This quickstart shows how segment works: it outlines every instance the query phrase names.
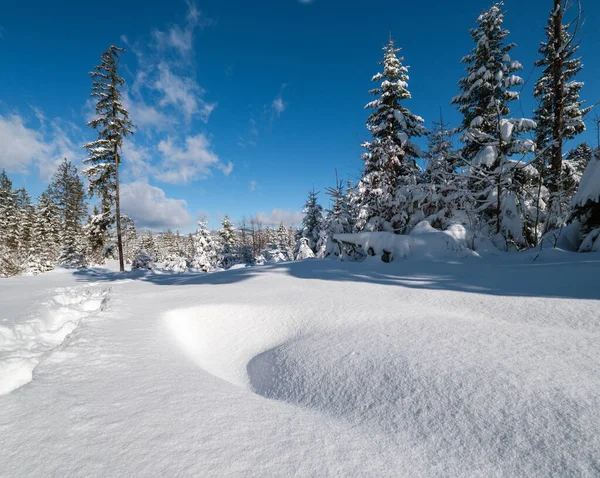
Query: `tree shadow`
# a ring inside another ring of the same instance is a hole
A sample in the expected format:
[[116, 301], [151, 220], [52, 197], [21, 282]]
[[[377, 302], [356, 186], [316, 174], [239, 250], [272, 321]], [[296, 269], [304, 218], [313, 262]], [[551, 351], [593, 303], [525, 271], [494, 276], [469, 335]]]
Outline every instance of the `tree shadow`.
[[99, 268], [81, 269], [74, 273], [78, 281], [91, 282], [113, 282], [125, 280], [140, 280], [163, 286], [206, 285], [221, 285], [238, 283], [268, 272], [286, 274], [299, 279], [344, 282], [357, 282], [418, 289], [443, 290], [504, 296], [585, 299], [600, 299], [600, 288], [597, 283], [600, 272], [600, 253], [578, 254], [557, 251], [549, 251], [534, 261], [534, 253], [505, 254], [485, 259], [473, 257], [451, 260], [399, 260], [386, 264], [373, 257], [362, 263], [327, 260], [308, 260], [242, 268], [210, 273], [177, 273], [146, 271], [133, 271], [122, 273]]

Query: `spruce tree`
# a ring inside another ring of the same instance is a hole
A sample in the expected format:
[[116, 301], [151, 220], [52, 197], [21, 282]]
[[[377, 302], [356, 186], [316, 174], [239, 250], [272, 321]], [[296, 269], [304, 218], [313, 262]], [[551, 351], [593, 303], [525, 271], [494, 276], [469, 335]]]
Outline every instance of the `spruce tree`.
[[25, 262], [31, 245], [32, 237], [32, 232], [35, 220], [35, 208], [31, 201], [31, 199], [25, 188], [21, 188], [16, 191], [17, 194], [16, 199], [18, 213], [18, 248], [17, 253], [21, 264]]
[[460, 166], [460, 161], [459, 156], [453, 149], [452, 139], [453, 133], [449, 128], [449, 123], [445, 122], [440, 111], [440, 119], [433, 122], [433, 127], [428, 136], [428, 149], [425, 156], [426, 166], [424, 173], [424, 182], [439, 185], [447, 185], [453, 183], [456, 179], [456, 168]]
[[218, 256], [218, 265], [226, 270], [236, 263], [235, 253], [236, 239], [235, 229], [228, 215], [225, 215], [221, 222], [221, 227], [218, 232], [221, 244], [220, 250]]
[[467, 222], [464, 212], [466, 198], [464, 178], [458, 174], [457, 169], [461, 166], [459, 154], [454, 150], [452, 141], [453, 133], [444, 121], [440, 111], [440, 119], [433, 122], [433, 127], [428, 136], [428, 149], [425, 157], [426, 163], [422, 183], [415, 188], [410, 205], [411, 227], [423, 220], [427, 220], [434, 228], [445, 229], [456, 222], [462, 224]]
[[18, 242], [18, 224], [19, 222], [17, 202], [17, 194], [12, 186], [12, 182], [8, 177], [4, 169], [0, 175], [0, 241], [9, 251], [14, 252], [17, 250]]
[[325, 234], [325, 239], [322, 248], [318, 255], [320, 257], [327, 257], [331, 255], [339, 256], [339, 249], [334, 239], [334, 235], [342, 233], [351, 233], [353, 230], [353, 221], [351, 215], [351, 208], [348, 202], [348, 197], [344, 188], [343, 181], [338, 180], [336, 175], [336, 186], [326, 188], [326, 193], [330, 198], [330, 206], [324, 219], [323, 230]]
[[36, 215], [32, 233], [32, 245], [29, 252], [28, 265], [29, 272], [36, 274], [48, 271], [55, 267], [59, 256], [60, 246], [60, 233], [61, 229], [60, 220], [60, 213], [58, 209], [47, 191], [38, 198], [36, 211]]
[[87, 216], [87, 205], [85, 201], [85, 190], [84, 185], [80, 178], [76, 167], [65, 158], [56, 171], [48, 188], [48, 195], [55, 205], [59, 213], [61, 226], [60, 239], [63, 250], [59, 263], [66, 265], [80, 264], [83, 245], [82, 240], [83, 224]]
[[583, 67], [580, 58], [575, 56], [580, 46], [575, 40], [572, 23], [564, 23], [566, 0], [555, 0], [545, 30], [547, 39], [540, 44], [539, 52], [541, 57], [534, 65], [542, 68], [542, 72], [534, 87], [534, 96], [539, 103], [533, 115], [537, 123], [535, 134], [538, 152], [536, 162], [544, 183], [550, 192], [546, 230], [558, 228], [564, 223], [568, 216], [569, 193], [563, 188], [570, 178], [564, 178], [563, 155], [563, 144], [585, 130], [584, 116], [590, 111], [592, 107], [584, 107], [579, 95], [584, 83], [574, 80]]
[[590, 161], [586, 168], [582, 177], [576, 194], [573, 199], [573, 212], [570, 220], [579, 222], [582, 236], [582, 242], [579, 248], [579, 252], [600, 252], [600, 152], [597, 152]]
[[513, 162], [508, 158], [514, 155], [523, 156], [535, 150], [535, 142], [521, 138], [522, 133], [535, 129], [535, 122], [527, 119], [510, 118], [509, 104], [518, 98], [519, 93], [510, 89], [524, 81], [513, 73], [523, 68], [520, 63], [511, 59], [510, 52], [515, 44], [504, 42], [509, 33], [503, 26], [504, 15], [502, 11], [503, 3], [499, 2], [478, 16], [476, 28], [469, 30], [476, 46], [462, 61], [467, 64], [466, 76], [459, 81], [460, 93], [452, 101], [463, 115], [461, 139], [464, 143], [463, 158], [469, 166], [469, 186], [478, 204], [477, 209], [482, 212], [490, 234], [504, 237], [505, 245], [514, 244], [519, 247], [526, 245], [523, 228], [525, 202], [524, 195], [529, 196], [517, 179], [520, 175], [516, 170], [526, 166], [522, 159]]
[[98, 132], [98, 139], [85, 145], [89, 156], [83, 161], [89, 167], [84, 171], [90, 182], [90, 194], [100, 194], [105, 209], [114, 204], [115, 208], [118, 253], [119, 257], [120, 271], [124, 272], [124, 267], [119, 189], [119, 168], [121, 161], [121, 150], [124, 138], [133, 133], [134, 126], [130, 120], [128, 111], [123, 107], [120, 89], [126, 82], [118, 74], [118, 66], [120, 53], [125, 51], [113, 45], [101, 55], [101, 63], [90, 73], [93, 83], [91, 96], [96, 98], [95, 114], [98, 116], [87, 124]]
[[409, 187], [416, 184], [420, 169], [415, 160], [422, 156], [421, 149], [411, 140], [426, 133], [422, 118], [412, 113], [402, 103], [412, 97], [408, 89], [408, 68], [402, 64], [403, 59], [396, 56], [400, 49], [394, 47], [394, 41], [390, 40], [384, 48], [383, 72], [376, 74], [371, 80], [379, 85], [368, 93], [376, 97], [364, 107], [372, 110], [366, 125], [373, 139], [363, 144], [365, 151], [362, 157], [364, 164], [361, 181], [358, 186], [360, 210], [358, 221], [358, 230], [404, 232], [409, 219], [403, 208]]
[[19, 213], [17, 192], [13, 190], [12, 183], [3, 169], [0, 175], [0, 276], [10, 276], [20, 273], [21, 267], [18, 253], [19, 245]]
[[207, 227], [207, 223], [203, 221], [198, 221], [199, 226], [194, 236], [194, 253], [191, 264], [192, 268], [205, 272], [208, 272], [215, 267], [217, 260], [217, 253], [216, 246]]
[[[305, 204], [303, 211], [304, 217], [303, 215], [302, 228], [300, 234], [300, 238], [306, 238], [308, 246], [315, 254], [320, 244], [321, 232], [323, 219], [322, 214], [322, 207], [318, 202], [318, 193], [313, 189], [309, 192], [309, 196]], [[298, 247], [301, 245], [298, 242]]]

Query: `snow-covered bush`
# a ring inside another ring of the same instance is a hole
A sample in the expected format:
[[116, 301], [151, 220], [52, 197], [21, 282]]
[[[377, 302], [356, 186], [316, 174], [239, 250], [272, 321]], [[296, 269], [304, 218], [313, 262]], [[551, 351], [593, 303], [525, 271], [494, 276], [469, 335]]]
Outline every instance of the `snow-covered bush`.
[[188, 267], [188, 262], [184, 256], [180, 254], [170, 254], [166, 259], [164, 263], [163, 269], [167, 271], [178, 273], [183, 273], [187, 271]]
[[310, 247], [308, 242], [308, 238], [303, 237], [301, 238], [300, 239], [300, 244], [298, 252], [296, 258], [296, 260], [303, 260], [316, 257], [314, 253]]
[[156, 268], [153, 259], [147, 254], [145, 250], [141, 249], [138, 253], [133, 259], [131, 265], [132, 270], [137, 269], [143, 269], [150, 270]]

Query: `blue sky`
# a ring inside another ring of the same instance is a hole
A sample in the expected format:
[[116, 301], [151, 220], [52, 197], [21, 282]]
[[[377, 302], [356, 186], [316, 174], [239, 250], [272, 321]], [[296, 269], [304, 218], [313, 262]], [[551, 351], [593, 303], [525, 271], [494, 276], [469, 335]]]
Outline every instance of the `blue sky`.
[[[297, 221], [309, 188], [320, 190], [333, 183], [336, 166], [341, 177], [359, 178], [361, 143], [369, 137], [364, 124], [369, 112], [364, 110], [372, 75], [378, 71], [382, 48], [391, 32], [410, 67], [411, 110], [431, 124], [443, 109], [444, 118], [455, 126], [460, 119], [450, 102], [464, 69], [459, 60], [473, 47], [468, 32], [480, 11], [492, 3], [478, 0], [455, 2], [436, 0], [416, 2], [382, 1], [284, 0], [260, 1], [237, 0], [157, 1], [120, 1], [118, 10], [107, 21], [93, 3], [77, 1], [43, 2], [35, 1], [5, 4], [0, 22], [0, 55], [3, 73], [0, 80], [0, 161], [17, 187], [25, 186], [35, 198], [44, 188], [58, 160], [65, 156], [78, 165], [85, 154], [81, 146], [95, 136], [85, 125], [92, 113], [89, 72], [98, 62], [101, 53], [112, 43], [126, 48], [121, 71], [126, 81], [125, 100], [138, 131], [124, 149], [123, 206], [141, 228], [192, 230], [199, 215], [206, 215], [213, 228], [226, 212], [234, 219], [258, 214], [265, 222]], [[511, 56], [525, 65], [521, 75], [527, 80], [520, 105], [513, 106], [514, 116], [530, 116], [533, 105], [531, 91], [538, 72], [532, 68], [552, 0], [506, 1], [506, 26], [511, 32], [510, 40], [518, 45]], [[586, 83], [582, 95], [589, 105], [600, 100], [600, 4], [594, 0], [582, 0], [587, 17], [580, 51], [585, 67], [579, 78]], [[577, 139], [596, 143], [595, 129], [590, 118], [588, 131]]]

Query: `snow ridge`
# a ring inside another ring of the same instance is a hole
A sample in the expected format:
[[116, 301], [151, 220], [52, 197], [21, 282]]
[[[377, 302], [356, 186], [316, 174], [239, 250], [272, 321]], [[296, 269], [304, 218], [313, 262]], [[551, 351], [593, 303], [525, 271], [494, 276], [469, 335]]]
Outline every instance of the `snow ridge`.
[[109, 289], [95, 290], [76, 288], [59, 288], [54, 291], [52, 296], [42, 307], [40, 313], [24, 322], [15, 323], [9, 318], [0, 318], [0, 395], [6, 394], [30, 382], [33, 378], [33, 372], [36, 366], [49, 354], [64, 343], [80, 324], [83, 319], [94, 315], [105, 308], [109, 293]]

